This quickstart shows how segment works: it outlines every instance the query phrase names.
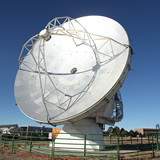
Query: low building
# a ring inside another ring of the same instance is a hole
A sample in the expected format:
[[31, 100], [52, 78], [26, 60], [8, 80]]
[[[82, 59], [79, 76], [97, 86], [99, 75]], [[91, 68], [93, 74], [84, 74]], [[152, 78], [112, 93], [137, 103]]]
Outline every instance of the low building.
[[134, 133], [135, 132], [137, 131], [143, 135], [149, 135], [147, 134], [151, 135], [155, 135], [159, 134], [159, 129], [147, 128], [142, 128], [140, 129], [134, 129]]
[[39, 127], [35, 126], [21, 126], [21, 128], [20, 126], [18, 130], [20, 134], [20, 136], [32, 136], [30, 135], [35, 136], [44, 137], [48, 137], [48, 133], [51, 132], [52, 132], [52, 128], [48, 128], [44, 126]]

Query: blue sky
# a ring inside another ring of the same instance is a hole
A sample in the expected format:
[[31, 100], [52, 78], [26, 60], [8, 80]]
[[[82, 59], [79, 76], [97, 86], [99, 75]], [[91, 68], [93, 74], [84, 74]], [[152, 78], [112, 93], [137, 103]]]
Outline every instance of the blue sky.
[[[79, 1], [71, 0], [64, 1], [46, 0], [45, 1], [39, 0], [29, 0], [25, 1], [19, 0], [1, 0], [0, 5], [0, 66], [1, 70], [0, 81], [0, 124], [9, 124], [16, 123], [19, 125], [40, 125], [24, 115], [15, 104], [14, 91], [14, 84], [15, 78], [18, 68], [18, 59], [22, 46], [29, 38], [38, 33], [44, 28], [49, 21], [56, 17], [69, 16], [73, 18], [90, 15], [99, 15], [112, 18], [121, 24], [125, 29], [129, 35], [134, 53], [132, 59], [131, 69], [122, 88], [120, 89], [124, 105], [124, 116], [123, 120], [115, 125], [128, 130], [139, 128], [155, 128], [156, 124], [160, 124], [160, 105], [159, 101], [160, 97], [160, 25], [160, 0], [101, 0], [97, 1], [89, 0], [83, 0]], [[110, 126], [106, 126], [107, 129]]]

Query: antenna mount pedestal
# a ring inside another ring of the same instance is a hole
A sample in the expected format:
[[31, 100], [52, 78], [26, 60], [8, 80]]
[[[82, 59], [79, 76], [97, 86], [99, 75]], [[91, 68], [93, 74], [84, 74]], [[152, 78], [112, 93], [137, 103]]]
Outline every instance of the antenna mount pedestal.
[[[64, 126], [58, 136], [55, 141], [55, 147], [61, 148], [62, 146], [63, 148], [66, 147], [68, 151], [68, 149], [80, 150], [84, 150], [84, 148], [88, 149], [89, 151], [92, 150], [102, 150], [104, 149], [103, 132], [102, 130], [96, 122], [96, 120], [94, 119], [89, 118], [87, 119], [83, 119], [73, 124], [69, 123], [64, 125]], [[63, 142], [62, 140], [63, 137]], [[71, 144], [66, 144], [69, 143]]]

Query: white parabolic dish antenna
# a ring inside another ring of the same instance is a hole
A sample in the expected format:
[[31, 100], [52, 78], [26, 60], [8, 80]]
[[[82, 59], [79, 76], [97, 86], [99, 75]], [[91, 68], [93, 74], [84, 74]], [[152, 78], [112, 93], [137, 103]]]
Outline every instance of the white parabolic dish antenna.
[[92, 114], [102, 106], [97, 104], [102, 103], [104, 99], [109, 101], [112, 98], [122, 85], [130, 68], [131, 50], [128, 36], [126, 32], [120, 24], [110, 18], [99, 16], [88, 16], [80, 18], [72, 19], [68, 17], [62, 18], [56, 18], [49, 22], [45, 29], [30, 39], [24, 45], [19, 60], [19, 68], [15, 82], [15, 96], [17, 104], [21, 111], [30, 118], [38, 122], [44, 123], [63, 124], [67, 122], [67, 121], [72, 122], [82, 119]]
[[112, 19], [100, 16], [88, 16], [75, 19], [69, 17], [55, 18], [46, 25], [48, 26], [38, 34], [29, 39], [23, 46], [19, 59], [19, 68], [15, 82], [15, 96], [17, 105], [24, 114], [35, 121], [42, 123], [47, 123], [55, 125], [69, 123], [73, 123], [90, 116], [100, 109], [105, 105], [109, 103], [112, 98], [121, 87], [125, 79], [130, 68], [131, 57], [132, 51], [127, 33], [121, 25]]
[[[19, 67], [15, 82], [15, 96], [17, 105], [24, 114], [30, 118], [40, 123], [52, 124], [53, 125], [65, 124], [62, 130], [62, 133], [90, 133], [102, 134], [102, 124], [113, 124], [123, 118], [123, 106], [120, 98], [118, 98], [117, 92], [121, 87], [130, 69], [132, 51], [127, 33], [121, 25], [112, 19], [100, 16], [87, 16], [74, 19], [69, 17], [55, 18], [47, 24], [47, 26], [38, 34], [29, 39], [23, 46], [19, 59]], [[100, 141], [94, 142], [90, 139], [102, 139], [103, 137], [90, 135], [89, 139], [86, 143], [88, 147], [93, 149], [98, 148], [103, 148], [104, 142]], [[113, 111], [117, 106], [116, 110], [117, 116], [113, 116]], [[70, 135], [67, 137], [75, 139], [75, 136]], [[80, 143], [84, 143], [83, 139]], [[93, 143], [97, 145], [92, 146]]]

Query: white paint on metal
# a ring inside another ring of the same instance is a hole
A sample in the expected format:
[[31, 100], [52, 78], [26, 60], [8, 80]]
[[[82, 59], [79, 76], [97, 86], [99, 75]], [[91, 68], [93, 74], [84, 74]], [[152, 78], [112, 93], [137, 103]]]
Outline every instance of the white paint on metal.
[[[66, 150], [80, 150], [84, 151], [84, 148], [89, 151], [98, 149], [102, 150], [105, 148], [103, 139], [104, 139], [102, 130], [99, 126], [94, 119], [83, 119], [73, 124], [69, 123], [64, 125], [64, 126], [61, 131], [58, 135], [55, 141], [55, 148], [59, 148], [61, 149], [66, 148]], [[85, 136], [86, 134], [86, 138]], [[51, 145], [50, 146], [51, 148]]]
[[[119, 89], [122, 85], [126, 77], [129, 70], [128, 67], [130, 65], [131, 57], [131, 50], [128, 35], [122, 26], [112, 19], [100, 16], [88, 16], [75, 19], [69, 17], [55, 18], [38, 34], [28, 40], [23, 47], [19, 59], [19, 68], [15, 82], [15, 96], [17, 105], [24, 114], [34, 120], [41, 123], [62, 124], [70, 122], [75, 122], [91, 115], [103, 106], [109, 102], [109, 101]], [[50, 39], [47, 38], [49, 35]]]

